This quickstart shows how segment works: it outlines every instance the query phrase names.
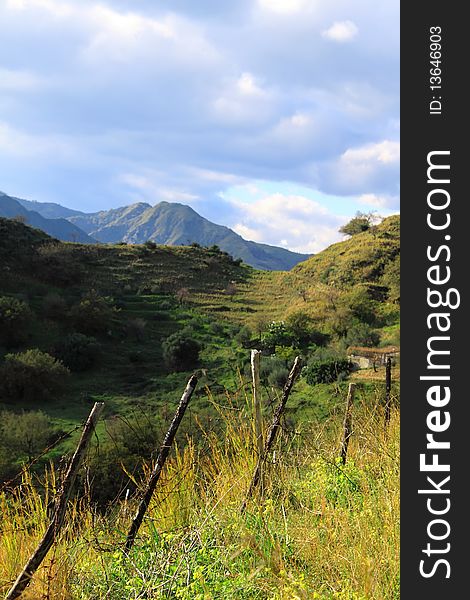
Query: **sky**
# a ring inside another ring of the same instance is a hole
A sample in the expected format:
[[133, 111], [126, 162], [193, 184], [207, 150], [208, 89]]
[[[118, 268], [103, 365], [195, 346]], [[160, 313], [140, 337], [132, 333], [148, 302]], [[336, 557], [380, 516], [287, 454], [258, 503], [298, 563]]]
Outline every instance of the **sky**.
[[382, 217], [399, 211], [399, 0], [34, 0], [1, 0], [0, 105], [0, 190], [15, 197], [54, 202], [89, 213], [143, 201], [153, 205], [163, 200], [187, 204], [210, 220], [230, 227], [247, 239], [281, 246], [301, 252], [316, 252], [342, 238], [337, 229], [357, 212], [377, 211]]

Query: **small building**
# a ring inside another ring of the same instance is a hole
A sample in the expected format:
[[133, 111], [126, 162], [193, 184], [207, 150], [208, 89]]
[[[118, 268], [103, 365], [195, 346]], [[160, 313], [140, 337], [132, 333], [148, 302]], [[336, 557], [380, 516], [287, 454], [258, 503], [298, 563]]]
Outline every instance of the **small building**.
[[367, 347], [360, 347], [352, 346], [347, 349], [349, 359], [356, 370], [358, 369], [375, 368], [381, 365], [385, 365], [388, 358], [395, 358], [399, 356], [400, 352], [400, 348], [396, 346], [390, 346], [381, 348]]

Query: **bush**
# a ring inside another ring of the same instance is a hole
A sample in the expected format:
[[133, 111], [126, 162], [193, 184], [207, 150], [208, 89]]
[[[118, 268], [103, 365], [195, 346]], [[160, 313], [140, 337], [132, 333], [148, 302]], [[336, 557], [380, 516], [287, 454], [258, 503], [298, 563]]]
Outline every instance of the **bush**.
[[280, 388], [283, 388], [287, 380], [289, 374], [289, 370], [284, 366], [276, 366], [271, 371], [268, 376], [268, 383], [272, 386]]
[[235, 336], [235, 340], [244, 348], [248, 348], [250, 345], [252, 338], [252, 333], [249, 327], [243, 325]]
[[116, 310], [112, 305], [111, 299], [106, 297], [100, 296], [96, 291], [92, 290], [84, 296], [80, 302], [72, 307], [70, 314], [75, 326], [81, 333], [90, 334], [96, 334], [103, 333], [109, 329]]
[[101, 351], [101, 347], [96, 338], [87, 336], [79, 333], [72, 333], [65, 338], [56, 348], [54, 354], [72, 371], [83, 371], [89, 369], [95, 365]]
[[0, 298], [0, 341], [8, 348], [16, 346], [23, 342], [27, 336], [27, 330], [32, 319], [31, 311], [26, 303], [15, 298], [4, 296]]
[[70, 372], [62, 363], [50, 355], [37, 349], [31, 349], [22, 353], [6, 355], [4, 364], [0, 367], [0, 388], [3, 397], [9, 400], [24, 400], [29, 401], [55, 398], [63, 390], [65, 381]]
[[304, 371], [307, 383], [311, 385], [315, 385], [321, 383], [332, 383], [338, 380], [339, 376], [344, 373], [348, 373], [351, 369], [351, 363], [346, 359], [340, 359], [336, 360], [325, 360], [311, 363]]
[[217, 321], [212, 321], [209, 326], [209, 329], [210, 333], [216, 336], [225, 337], [225, 330], [223, 324]]
[[294, 342], [293, 334], [287, 329], [286, 325], [283, 321], [277, 322], [274, 321], [269, 324], [268, 329], [262, 336], [262, 343], [264, 349], [272, 353], [276, 346], [291, 346]]
[[201, 347], [197, 341], [191, 338], [193, 332], [188, 329], [183, 329], [182, 331], [172, 334], [162, 343], [164, 361], [166, 365], [170, 370], [177, 371], [185, 371], [197, 366]]
[[26, 455], [30, 462], [48, 446], [52, 439], [54, 432], [49, 419], [43, 412], [39, 411], [24, 412], [20, 414], [5, 411], [0, 414], [0, 448], [4, 449], [10, 456], [21, 457]]
[[345, 339], [346, 346], [360, 346], [373, 347], [378, 345], [380, 341], [380, 337], [378, 333], [373, 330], [371, 326], [365, 323], [354, 323], [349, 329]]
[[263, 357], [260, 364], [260, 380], [265, 385], [267, 384], [278, 387], [283, 387], [287, 378], [289, 371], [284, 360], [274, 357]]

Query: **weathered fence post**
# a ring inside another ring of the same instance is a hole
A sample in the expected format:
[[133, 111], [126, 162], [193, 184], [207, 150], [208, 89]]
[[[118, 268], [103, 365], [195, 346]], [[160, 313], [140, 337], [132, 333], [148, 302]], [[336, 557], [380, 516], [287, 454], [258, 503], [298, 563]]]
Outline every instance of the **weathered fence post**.
[[143, 496], [129, 530], [125, 545], [126, 552], [130, 550], [134, 544], [135, 538], [142, 523], [144, 517], [166, 461], [179, 426], [197, 384], [197, 378], [194, 374], [189, 380], [187, 384], [176, 411], [165, 437], [157, 458], [155, 466], [150, 476]]
[[[259, 462], [262, 458], [264, 446], [263, 433], [262, 413], [261, 408], [260, 371], [260, 359], [261, 353], [257, 350], [251, 350], [251, 366], [253, 390], [254, 418], [254, 429], [256, 442], [257, 462]], [[261, 485], [262, 487], [262, 468], [261, 466], [260, 475]]]
[[77, 447], [75, 452], [71, 460], [60, 491], [57, 498], [54, 512], [50, 523], [42, 539], [15, 582], [9, 591], [5, 600], [13, 600], [19, 597], [30, 582], [34, 574], [41, 564], [58, 535], [63, 523], [65, 516], [67, 503], [70, 497], [75, 480], [87, 446], [89, 442], [97, 421], [104, 407], [104, 403], [95, 403], [93, 408], [87, 420]]
[[386, 361], [385, 389], [385, 427], [387, 427], [389, 423], [391, 415], [391, 381], [392, 383], [391, 372], [392, 362], [389, 356]]
[[280, 420], [294, 383], [300, 371], [301, 367], [300, 357], [297, 356], [295, 360], [283, 390], [281, 400], [274, 413], [272, 423], [267, 434], [265, 445], [262, 454], [261, 458], [257, 463], [246, 497], [240, 509], [242, 513], [246, 510], [247, 503], [260, 481], [262, 466], [273, 445], [278, 430], [280, 425]]
[[346, 463], [349, 440], [352, 433], [351, 425], [352, 419], [352, 410], [356, 386], [353, 382], [349, 384], [344, 420], [343, 425], [343, 432], [341, 444], [340, 455], [341, 461], [343, 465]]

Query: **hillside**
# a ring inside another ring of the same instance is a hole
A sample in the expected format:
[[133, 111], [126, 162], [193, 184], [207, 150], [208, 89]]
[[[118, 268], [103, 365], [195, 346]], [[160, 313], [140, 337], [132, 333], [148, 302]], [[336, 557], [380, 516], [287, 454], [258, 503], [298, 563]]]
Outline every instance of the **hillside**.
[[[64, 218], [47, 218], [35, 210], [30, 210], [26, 209], [19, 199], [14, 198], [0, 192], [0, 217], [11, 219], [19, 217], [26, 223], [31, 226], [42, 230], [52, 236], [65, 241], [73, 241], [83, 243], [94, 243], [95, 241], [82, 230], [78, 227]], [[35, 208], [35, 203], [28, 203]]]
[[[346, 351], [349, 345], [385, 345], [399, 332], [399, 312], [394, 290], [397, 282], [398, 222], [394, 217], [375, 229], [330, 247], [291, 272], [255, 271], [216, 248], [147, 244], [66, 244], [18, 221], [0, 218], [0, 508], [5, 517], [0, 528], [0, 592], [5, 593], [46, 528], [49, 498], [55, 488], [62, 455], [72, 453], [81, 424], [96, 401], [106, 405], [80, 478], [64, 533], [34, 579], [25, 598], [49, 597], [56, 600], [88, 600], [92, 598], [177, 597], [264, 598], [308, 598], [312, 589], [323, 599], [396, 600], [398, 591], [399, 405], [398, 368], [393, 365], [392, 416], [387, 432], [383, 428], [384, 368], [351, 373]], [[272, 456], [266, 463], [264, 497], [254, 496], [245, 514], [239, 513], [255, 464], [249, 351], [261, 349], [261, 418], [268, 427], [295, 356], [302, 356], [303, 368], [290, 395]], [[141, 483], [162, 440], [189, 375], [196, 372], [199, 384], [176, 437], [177, 449], [173, 450], [129, 561], [122, 552], [123, 535], [135, 510]], [[357, 384], [353, 434], [345, 467], [338, 462], [338, 448], [349, 380]], [[355, 263], [355, 277], [345, 282], [338, 276], [352, 268]], [[330, 280], [332, 265], [338, 269]]]
[[[169, 245], [188, 245], [195, 243], [205, 246], [217, 245], [232, 256], [241, 259], [247, 264], [257, 269], [270, 270], [288, 270], [309, 256], [290, 251], [286, 249], [246, 240], [227, 227], [215, 224], [204, 218], [188, 206], [176, 203], [160, 202], [154, 206], [144, 203], [137, 203], [129, 206], [92, 213], [85, 213], [71, 210], [54, 203], [42, 203], [19, 200], [25, 208], [33, 209], [46, 217], [64, 217], [95, 240], [105, 243], [126, 242], [140, 244], [150, 240], [158, 244]], [[61, 239], [66, 239], [55, 233], [50, 233]]]

